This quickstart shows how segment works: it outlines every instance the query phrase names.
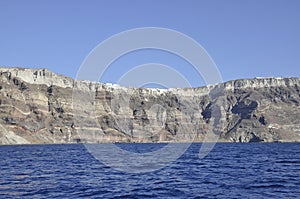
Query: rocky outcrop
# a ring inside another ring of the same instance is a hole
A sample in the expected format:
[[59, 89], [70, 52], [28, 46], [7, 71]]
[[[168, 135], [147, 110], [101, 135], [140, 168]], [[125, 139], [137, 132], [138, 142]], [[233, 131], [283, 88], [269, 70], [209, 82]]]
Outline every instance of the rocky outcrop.
[[76, 81], [70, 78], [59, 75], [45, 69], [0, 68], [0, 144], [56, 143], [74, 143], [83, 142], [94, 143], [117, 142], [170, 142], [203, 141], [212, 131], [219, 136], [218, 141], [235, 142], [300, 142], [300, 78], [262, 78], [235, 80], [212, 86], [181, 89], [154, 89], [126, 88], [115, 85], [84, 81]]

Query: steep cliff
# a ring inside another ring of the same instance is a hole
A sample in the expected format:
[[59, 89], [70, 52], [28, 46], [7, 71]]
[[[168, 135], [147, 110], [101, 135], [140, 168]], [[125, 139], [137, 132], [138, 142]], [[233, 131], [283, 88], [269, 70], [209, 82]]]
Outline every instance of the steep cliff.
[[0, 144], [56, 143], [66, 143], [89, 142], [95, 143], [112, 142], [143, 142], [186, 141], [202, 141], [212, 131], [220, 137], [218, 141], [239, 142], [300, 142], [300, 78], [262, 78], [235, 80], [212, 86], [181, 89], [154, 89], [126, 88], [115, 85], [84, 81], [76, 81], [70, 78], [59, 75], [45, 69], [0, 68]]

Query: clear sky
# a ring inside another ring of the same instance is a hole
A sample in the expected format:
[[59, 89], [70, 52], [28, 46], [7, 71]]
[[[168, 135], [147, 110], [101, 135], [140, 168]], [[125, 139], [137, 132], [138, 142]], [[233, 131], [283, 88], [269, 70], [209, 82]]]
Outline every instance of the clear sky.
[[[235, 79], [244, 78], [278, 76], [291, 77], [300, 77], [300, 0], [209, 0], [205, 1], [199, 0], [126, 0], [67, 0], [0, 0], [0, 66], [17, 66], [39, 68], [47, 68], [53, 71], [67, 76], [74, 77], [83, 61], [90, 51], [101, 42], [111, 36], [125, 30], [143, 27], [160, 27], [173, 29], [181, 32], [193, 38], [203, 46], [213, 59], [218, 67], [224, 81]], [[107, 82], [116, 82], [124, 72], [137, 65], [150, 62], [157, 62], [175, 67], [187, 77], [195, 78], [192, 70], [186, 70], [187, 64], [175, 56], [162, 52], [148, 50], [141, 52], [132, 53], [116, 62], [108, 75], [104, 75], [102, 81]], [[200, 86], [201, 82], [191, 79], [192, 86]]]

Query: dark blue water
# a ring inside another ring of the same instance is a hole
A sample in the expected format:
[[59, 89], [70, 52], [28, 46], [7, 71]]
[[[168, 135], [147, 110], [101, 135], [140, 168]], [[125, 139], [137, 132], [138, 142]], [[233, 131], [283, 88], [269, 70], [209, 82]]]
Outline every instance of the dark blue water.
[[[87, 152], [83, 145], [42, 145], [20, 146], [0, 146], [0, 153], [1, 158], [0, 167], [0, 198], [111, 198], [230, 198], [300, 198], [300, 144], [286, 143], [252, 144], [221, 143], [216, 145], [212, 152], [203, 159], [198, 159], [198, 152], [201, 144], [193, 144], [180, 159], [163, 169], [153, 172], [141, 174], [129, 174], [114, 170], [104, 165]], [[125, 144], [120, 147], [144, 152], [161, 146], [153, 144]]]

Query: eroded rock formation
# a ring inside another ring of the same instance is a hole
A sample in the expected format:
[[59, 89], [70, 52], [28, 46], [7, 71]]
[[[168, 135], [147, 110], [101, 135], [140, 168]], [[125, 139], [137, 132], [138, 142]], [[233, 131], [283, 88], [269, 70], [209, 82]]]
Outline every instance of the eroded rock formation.
[[175, 89], [154, 89], [126, 88], [115, 85], [84, 81], [76, 81], [70, 78], [59, 75], [45, 69], [0, 68], [0, 144], [56, 143], [66, 143], [89, 142], [93, 143], [114, 142], [126, 142], [203, 141], [212, 132], [220, 137], [217, 141], [240, 142], [300, 142], [300, 78], [260, 78], [236, 80], [217, 85], [197, 88]]

